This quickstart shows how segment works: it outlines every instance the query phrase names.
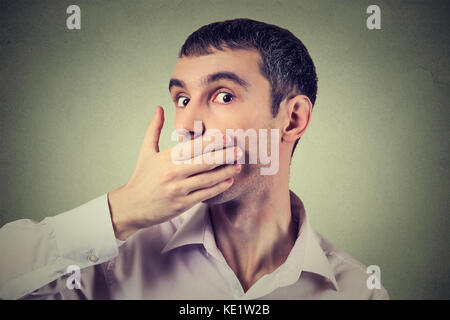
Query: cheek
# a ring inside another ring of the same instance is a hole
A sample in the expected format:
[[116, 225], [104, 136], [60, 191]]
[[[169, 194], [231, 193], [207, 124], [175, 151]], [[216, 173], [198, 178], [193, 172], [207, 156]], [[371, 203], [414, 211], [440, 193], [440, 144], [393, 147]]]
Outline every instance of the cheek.
[[248, 117], [241, 113], [233, 112], [228, 112], [224, 113], [217, 117], [211, 117], [206, 125], [211, 128], [216, 128], [224, 132], [226, 128], [227, 129], [239, 129], [237, 128], [246, 129], [252, 126], [251, 125], [248, 120]]
[[222, 130], [228, 128], [233, 129], [237, 129], [239, 128], [245, 130], [252, 128], [256, 129], [261, 128], [265, 128], [267, 124], [272, 120], [271, 110], [266, 100], [265, 101], [250, 103], [240, 104], [233, 108], [228, 109], [224, 108], [222, 110], [216, 111], [206, 119], [208, 127], [214, 127]]

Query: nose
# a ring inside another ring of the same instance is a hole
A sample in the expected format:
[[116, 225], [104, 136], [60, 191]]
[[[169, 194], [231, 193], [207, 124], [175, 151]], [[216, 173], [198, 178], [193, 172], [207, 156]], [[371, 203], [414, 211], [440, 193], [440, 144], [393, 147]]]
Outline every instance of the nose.
[[196, 105], [190, 101], [190, 103], [183, 109], [177, 112], [175, 116], [175, 129], [180, 132], [189, 133], [190, 139], [194, 139], [204, 134], [206, 130], [204, 122], [204, 115], [202, 110], [202, 106]]

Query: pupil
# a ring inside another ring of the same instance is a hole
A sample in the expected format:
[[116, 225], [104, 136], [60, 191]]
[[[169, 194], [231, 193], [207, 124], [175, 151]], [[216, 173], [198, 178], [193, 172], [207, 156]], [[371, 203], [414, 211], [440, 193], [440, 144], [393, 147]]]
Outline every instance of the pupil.
[[231, 101], [231, 96], [227, 94], [224, 96], [224, 102], [228, 102]]

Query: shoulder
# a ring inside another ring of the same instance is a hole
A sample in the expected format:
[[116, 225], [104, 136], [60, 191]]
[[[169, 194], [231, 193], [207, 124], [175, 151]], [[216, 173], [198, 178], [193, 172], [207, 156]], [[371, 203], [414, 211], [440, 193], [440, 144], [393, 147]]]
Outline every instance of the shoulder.
[[379, 289], [374, 288], [370, 289], [368, 285], [368, 280], [371, 275], [366, 266], [339, 248], [319, 233], [319, 232], [314, 231], [317, 240], [333, 270], [335, 277], [339, 287], [339, 294], [342, 299], [389, 299], [389, 296], [386, 290], [382, 285]]

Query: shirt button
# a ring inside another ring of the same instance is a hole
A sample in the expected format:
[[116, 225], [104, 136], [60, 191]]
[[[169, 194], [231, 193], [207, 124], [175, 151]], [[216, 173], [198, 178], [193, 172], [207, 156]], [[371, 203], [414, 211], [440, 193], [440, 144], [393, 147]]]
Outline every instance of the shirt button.
[[89, 261], [94, 263], [98, 261], [99, 259], [97, 255], [93, 253], [92, 253], [88, 255], [88, 259]]

